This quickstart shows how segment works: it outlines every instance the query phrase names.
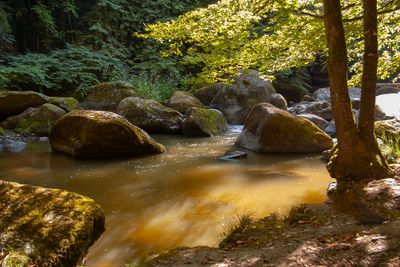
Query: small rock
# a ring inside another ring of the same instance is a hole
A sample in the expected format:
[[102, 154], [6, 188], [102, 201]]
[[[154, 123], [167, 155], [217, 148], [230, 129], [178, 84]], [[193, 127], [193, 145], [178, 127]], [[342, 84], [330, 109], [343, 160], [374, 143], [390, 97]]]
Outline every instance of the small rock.
[[229, 151], [225, 153], [224, 156], [220, 157], [221, 160], [229, 160], [240, 159], [247, 158], [247, 153], [243, 151]]

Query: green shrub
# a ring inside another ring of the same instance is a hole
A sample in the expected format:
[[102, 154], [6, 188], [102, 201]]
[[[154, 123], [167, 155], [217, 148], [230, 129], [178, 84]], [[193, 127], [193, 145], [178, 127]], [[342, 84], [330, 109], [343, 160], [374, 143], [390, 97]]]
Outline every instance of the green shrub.
[[67, 49], [55, 50], [48, 54], [29, 53], [24, 55], [3, 57], [5, 64], [0, 67], [0, 88], [8, 90], [32, 90], [50, 94], [56, 94], [67, 91], [73, 91], [82, 97], [88, 92], [89, 87], [100, 82], [128, 79], [128, 67], [118, 59], [104, 53], [87, 48], [77, 47], [68, 47]]

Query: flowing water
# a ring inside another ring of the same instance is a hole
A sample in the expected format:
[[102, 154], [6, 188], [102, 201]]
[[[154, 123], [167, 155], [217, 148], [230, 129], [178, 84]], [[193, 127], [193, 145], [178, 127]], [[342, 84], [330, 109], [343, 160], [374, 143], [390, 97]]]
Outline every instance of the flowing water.
[[217, 246], [229, 224], [234, 222], [238, 215], [249, 213], [255, 217], [264, 216], [272, 212], [285, 212], [293, 205], [304, 202], [309, 203], [316, 203], [324, 201], [327, 186], [330, 178], [318, 155], [282, 154], [267, 155], [248, 152], [248, 158], [234, 161], [225, 161], [218, 159], [227, 150], [232, 149], [235, 140], [240, 131], [240, 127], [231, 127], [230, 132], [223, 136], [208, 138], [186, 138], [182, 136], [154, 136], [156, 140], [165, 145], [168, 151], [162, 154], [129, 159], [107, 160], [79, 160], [63, 155], [51, 153], [47, 142], [37, 143], [30, 143], [22, 153], [0, 152], [0, 177], [6, 180], [48, 187], [66, 189], [92, 198], [104, 208], [106, 215], [106, 231], [102, 236], [91, 248], [87, 257], [87, 266], [121, 266], [125, 263], [143, 259], [149, 255], [179, 246], [195, 246], [200, 245]]

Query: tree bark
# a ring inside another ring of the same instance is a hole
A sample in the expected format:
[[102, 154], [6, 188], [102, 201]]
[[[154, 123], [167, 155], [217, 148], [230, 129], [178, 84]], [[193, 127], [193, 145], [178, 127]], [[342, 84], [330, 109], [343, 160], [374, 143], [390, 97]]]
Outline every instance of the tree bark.
[[[343, 180], [370, 180], [389, 176], [389, 170], [379, 150], [373, 133], [374, 125], [375, 96], [376, 76], [376, 64], [373, 60], [377, 61], [376, 57], [367, 55], [368, 61], [366, 62], [367, 72], [364, 76], [368, 83], [365, 96], [363, 89], [361, 102], [368, 102], [363, 104], [363, 121], [367, 130], [365, 133], [358, 128], [353, 117], [348, 89], [347, 78], [347, 51], [345, 39], [345, 35], [341, 11], [340, 0], [324, 0], [324, 18], [328, 50], [328, 67], [332, 104], [333, 115], [335, 120], [338, 143], [332, 150], [332, 156], [327, 167], [332, 177], [336, 178], [339, 182]], [[376, 28], [371, 30], [368, 18], [365, 19], [368, 21], [366, 27], [373, 35], [365, 35], [371, 43], [365, 50], [372, 51], [378, 46], [368, 38], [376, 37]], [[371, 96], [370, 87], [373, 81], [374, 86], [373, 97], [373, 102], [371, 105]], [[367, 77], [369, 71], [375, 71], [375, 76]], [[364, 0], [368, 2], [364, 6], [375, 0]], [[374, 12], [368, 9], [368, 12]]]

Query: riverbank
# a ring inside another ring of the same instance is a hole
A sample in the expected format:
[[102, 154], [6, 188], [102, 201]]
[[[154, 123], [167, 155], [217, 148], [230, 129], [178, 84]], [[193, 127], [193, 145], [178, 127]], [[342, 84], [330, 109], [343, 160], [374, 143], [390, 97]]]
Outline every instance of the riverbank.
[[179, 248], [151, 258], [138, 266], [400, 266], [400, 235], [398, 230], [400, 226], [400, 221], [398, 214], [400, 199], [400, 179], [398, 175], [393, 185], [378, 193], [382, 196], [391, 196], [384, 201], [386, 207], [392, 205], [395, 217], [381, 222], [367, 223], [361, 219], [366, 212], [359, 207], [351, 213], [337, 212], [337, 206], [332, 202], [321, 204], [296, 206], [284, 217], [273, 214], [258, 220], [252, 220], [247, 216], [241, 216], [236, 228], [232, 228], [228, 236], [219, 244], [219, 248], [202, 247], [186, 248]]

